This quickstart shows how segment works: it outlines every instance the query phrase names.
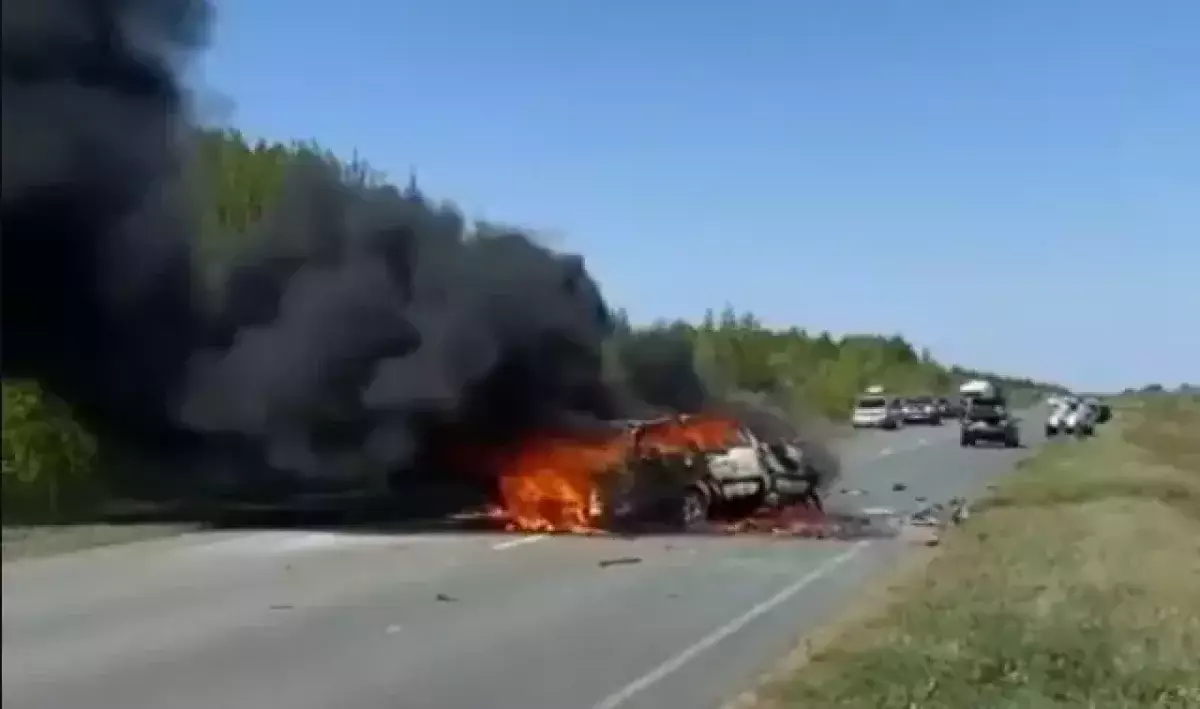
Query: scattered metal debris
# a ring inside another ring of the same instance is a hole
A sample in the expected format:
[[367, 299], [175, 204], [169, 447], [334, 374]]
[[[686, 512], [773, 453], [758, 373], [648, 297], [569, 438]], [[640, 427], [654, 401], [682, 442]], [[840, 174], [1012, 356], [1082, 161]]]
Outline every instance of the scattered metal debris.
[[628, 565], [642, 563], [642, 557], [619, 557], [621, 558], [608, 559], [602, 560], [598, 562], [598, 566], [605, 568], [616, 565]]

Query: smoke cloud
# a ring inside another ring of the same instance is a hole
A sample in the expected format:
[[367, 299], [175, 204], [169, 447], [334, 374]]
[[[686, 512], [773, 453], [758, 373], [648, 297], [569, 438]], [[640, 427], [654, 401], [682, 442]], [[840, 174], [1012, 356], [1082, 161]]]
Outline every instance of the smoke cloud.
[[245, 241], [257, 245], [226, 272], [214, 303], [199, 296], [193, 252], [197, 225], [185, 168], [192, 128], [178, 75], [185, 60], [205, 45], [211, 9], [201, 0], [5, 0], [3, 8], [3, 193], [2, 197], [4, 375], [36, 377], [106, 432], [144, 446], [185, 445], [193, 453], [236, 442], [273, 468], [319, 479], [409, 468], [440, 431], [457, 430], [504, 439], [534, 428], [583, 426], [654, 407], [695, 411], [708, 397], [691, 366], [691, 350], [664, 339], [623, 358], [628, 382], [616, 386], [604, 377], [602, 346], [613, 330], [609, 309], [580, 257], [554, 253], [516, 232], [473, 238], [460, 215], [384, 185], [350, 184], [329, 165], [315, 160], [292, 167], [278, 205]]
[[180, 179], [182, 141], [187, 137], [183, 99], [171, 58], [202, 45], [207, 7], [192, 2], [79, 2], [68, 0], [5, 0], [0, 48], [3, 183], [0, 197], [3, 250], [3, 364], [5, 376], [33, 376], [69, 400], [95, 422], [151, 441], [162, 427], [166, 395], [201, 333], [190, 290], [189, 215]]

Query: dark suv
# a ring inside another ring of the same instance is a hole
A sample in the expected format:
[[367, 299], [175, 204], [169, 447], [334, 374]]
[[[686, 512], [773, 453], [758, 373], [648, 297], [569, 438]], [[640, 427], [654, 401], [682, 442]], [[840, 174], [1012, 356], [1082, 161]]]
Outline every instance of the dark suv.
[[1006, 448], [1016, 448], [1020, 446], [1020, 437], [1017, 420], [1010, 414], [1005, 398], [996, 396], [973, 398], [967, 405], [961, 422], [960, 445], [964, 447], [974, 446], [979, 441], [1001, 442]]
[[930, 396], [915, 396], [904, 401], [902, 412], [905, 423], [941, 425], [943, 414], [934, 398]]

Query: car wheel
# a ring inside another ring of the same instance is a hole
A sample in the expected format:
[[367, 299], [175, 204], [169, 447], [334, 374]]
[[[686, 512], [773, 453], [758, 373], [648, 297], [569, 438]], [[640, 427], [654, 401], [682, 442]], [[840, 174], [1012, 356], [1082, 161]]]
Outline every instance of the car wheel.
[[692, 487], [686, 490], [679, 502], [679, 519], [680, 527], [686, 531], [695, 530], [707, 522], [709, 518], [709, 510], [710, 506], [708, 497], [699, 489]]
[[1019, 438], [1012, 436], [1005, 439], [1004, 444], [1006, 448], [1018, 448], [1020, 445]]
[[969, 447], [973, 445], [973, 440], [968, 436], [960, 436], [960, 446], [965, 447]]

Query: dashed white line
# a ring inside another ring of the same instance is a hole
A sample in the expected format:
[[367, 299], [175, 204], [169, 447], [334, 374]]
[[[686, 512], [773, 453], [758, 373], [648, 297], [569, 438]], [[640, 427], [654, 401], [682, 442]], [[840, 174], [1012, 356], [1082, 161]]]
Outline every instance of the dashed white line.
[[771, 597], [720, 627], [668, 660], [594, 705], [591, 709], [616, 709], [634, 697], [683, 667], [694, 658], [745, 627], [758, 618], [784, 603], [835, 569], [853, 558], [871, 542], [864, 540], [857, 543], [841, 554], [828, 560]]
[[492, 545], [492, 549], [498, 551], [505, 550], [520, 546], [537, 542], [547, 538], [547, 534], [537, 534], [518, 537]]
[[877, 458], [882, 458], [890, 455], [894, 452], [892, 448], [888, 447], [883, 449], [877, 454]]

